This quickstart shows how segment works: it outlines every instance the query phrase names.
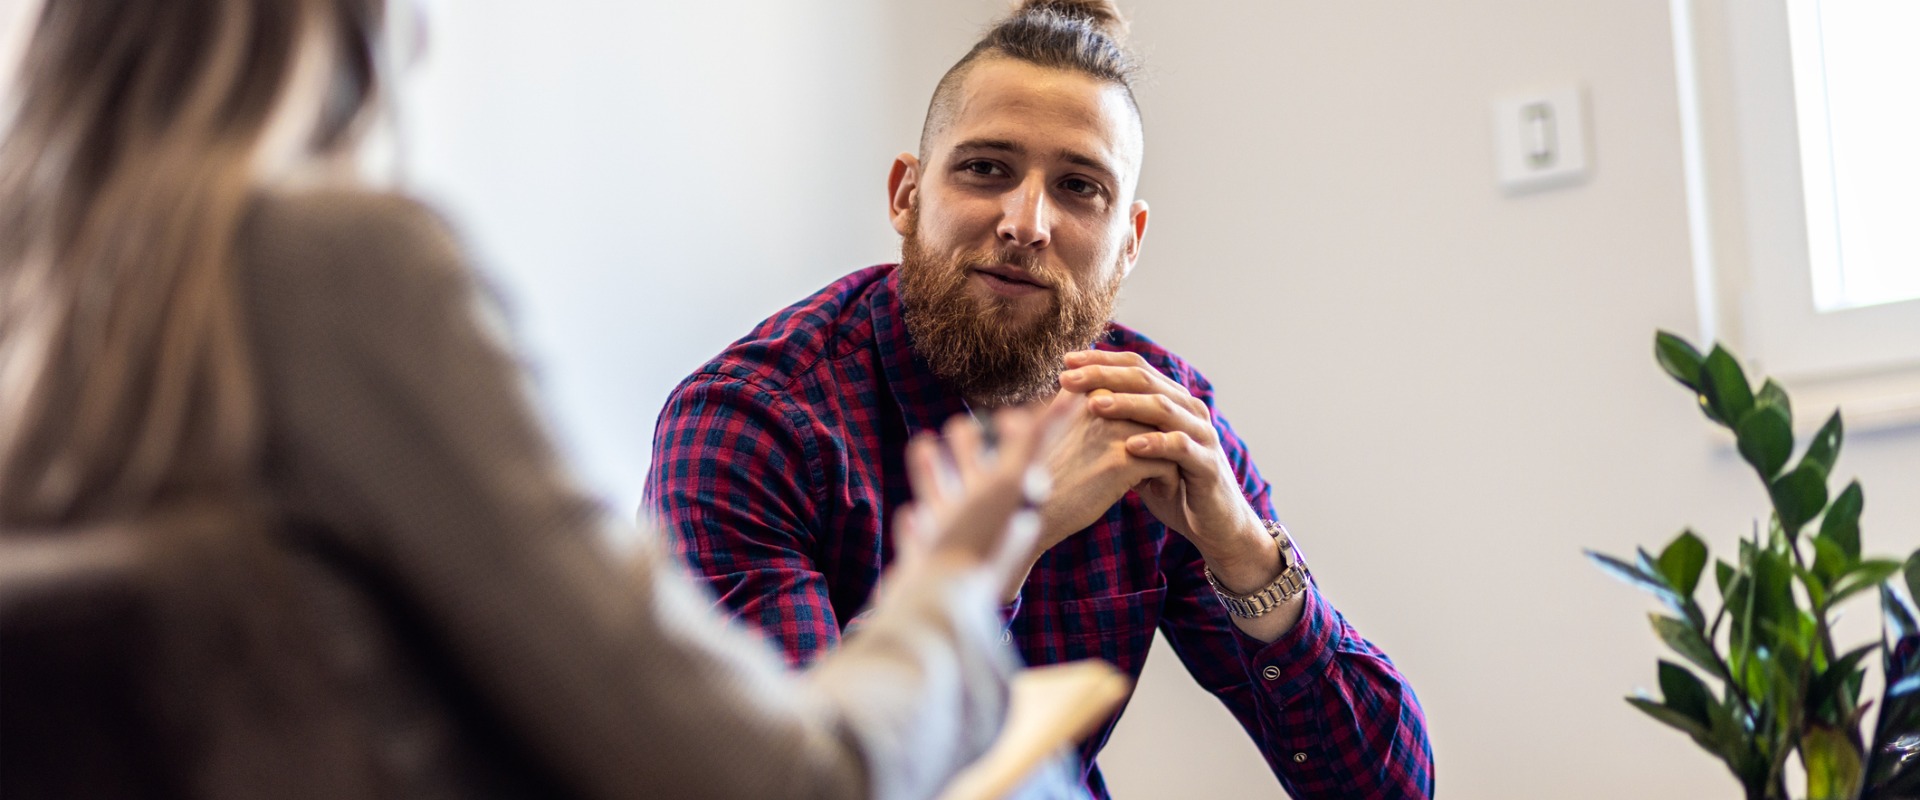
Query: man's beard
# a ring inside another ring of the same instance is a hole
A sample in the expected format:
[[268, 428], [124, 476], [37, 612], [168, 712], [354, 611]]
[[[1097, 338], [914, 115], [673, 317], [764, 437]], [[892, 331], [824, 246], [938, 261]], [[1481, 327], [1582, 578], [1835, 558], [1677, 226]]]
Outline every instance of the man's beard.
[[[1018, 405], [1050, 397], [1055, 391], [1066, 353], [1090, 347], [1107, 328], [1124, 272], [1117, 264], [1107, 285], [1086, 289], [1075, 286], [1070, 277], [1048, 268], [1040, 259], [1019, 251], [988, 252], [943, 258], [927, 252], [918, 238], [917, 219], [913, 219], [904, 242], [899, 275], [905, 321], [914, 349], [940, 378], [973, 403], [991, 407]], [[967, 287], [975, 268], [997, 264], [1016, 265], [1052, 288], [1049, 308], [1026, 325], [1012, 322], [1016, 304], [1012, 298], [979, 297]]]

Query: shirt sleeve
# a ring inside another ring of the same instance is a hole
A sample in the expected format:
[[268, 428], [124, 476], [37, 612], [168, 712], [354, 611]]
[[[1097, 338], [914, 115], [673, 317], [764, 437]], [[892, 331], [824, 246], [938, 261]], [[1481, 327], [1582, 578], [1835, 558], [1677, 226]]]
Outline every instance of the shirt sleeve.
[[[1313, 585], [1307, 590], [1302, 620], [1274, 643], [1263, 643], [1240, 631], [1203, 576], [1204, 559], [1184, 538], [1173, 537], [1162, 558], [1169, 589], [1161, 630], [1196, 681], [1220, 699], [1250, 735], [1289, 794], [1297, 800], [1332, 798], [1429, 798], [1433, 792], [1432, 755], [1423, 712], [1412, 689], [1384, 652], [1362, 637]], [[1263, 518], [1274, 519], [1270, 485], [1260, 476], [1244, 444], [1216, 411], [1213, 422], [1250, 503]], [[1195, 394], [1212, 406], [1211, 393], [1202, 380]]]
[[400, 198], [349, 196], [275, 201], [253, 225], [247, 266], [275, 474], [298, 513], [319, 519], [353, 553], [386, 575], [481, 700], [571, 786], [588, 797], [908, 797], [929, 795], [988, 744], [1004, 713], [1011, 659], [999, 648], [995, 587], [980, 571], [940, 573], [895, 596], [859, 637], [803, 673], [790, 671], [766, 642], [719, 618], [706, 596], [644, 531], [620, 559], [610, 547], [607, 519], [571, 482], [531, 409], [518, 367], [478, 313], [485, 305], [451, 238], [429, 212]]
[[820, 485], [813, 473], [818, 460], [809, 420], [794, 412], [785, 396], [740, 379], [700, 373], [674, 391], [658, 419], [645, 503], [665, 530], [671, 547], [727, 608], [777, 641], [793, 665], [805, 665], [836, 646], [843, 630], [832, 603], [830, 587], [816, 560], [817, 503], [809, 487]]

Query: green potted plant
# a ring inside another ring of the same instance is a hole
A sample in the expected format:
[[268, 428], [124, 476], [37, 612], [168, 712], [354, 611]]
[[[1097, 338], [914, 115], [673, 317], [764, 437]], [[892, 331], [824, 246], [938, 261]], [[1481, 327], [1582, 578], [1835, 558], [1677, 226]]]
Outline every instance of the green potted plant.
[[[1806, 770], [1806, 800], [1884, 800], [1920, 797], [1920, 634], [1912, 599], [1920, 597], [1920, 550], [1904, 561], [1861, 557], [1860, 521], [1865, 499], [1857, 479], [1832, 495], [1828, 487], [1844, 435], [1841, 414], [1834, 411], [1789, 469], [1795, 449], [1792, 406], [1785, 390], [1769, 378], [1755, 391], [1734, 355], [1716, 345], [1706, 357], [1679, 336], [1662, 331], [1654, 339], [1659, 366], [1693, 394], [1707, 419], [1733, 432], [1739, 452], [1760, 479], [1772, 507], [1765, 524], [1740, 541], [1734, 560], [1713, 560], [1719, 607], [1709, 615], [1695, 595], [1709, 561], [1707, 544], [1689, 529], [1679, 534], [1656, 556], [1640, 548], [1630, 560], [1587, 551], [1587, 556], [1609, 573], [1658, 597], [1671, 613], [1652, 614], [1654, 632], [1685, 663], [1658, 661], [1659, 698], [1631, 696], [1626, 702], [1686, 735], [1729, 767], [1750, 800], [1788, 800], [1785, 770], [1789, 756], [1797, 755]], [[1880, 598], [1883, 622], [1882, 640], [1845, 650], [1836, 647], [1831, 627], [1841, 604], [1871, 592]], [[1873, 701], [1860, 699], [1867, 665], [1876, 652], [1886, 683], [1870, 738], [1862, 726]]]

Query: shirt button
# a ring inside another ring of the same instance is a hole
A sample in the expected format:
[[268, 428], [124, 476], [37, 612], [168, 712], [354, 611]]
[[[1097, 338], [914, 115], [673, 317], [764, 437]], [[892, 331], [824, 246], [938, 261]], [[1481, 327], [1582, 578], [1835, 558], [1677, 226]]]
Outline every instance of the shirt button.
[[1262, 675], [1266, 680], [1271, 681], [1278, 680], [1281, 676], [1281, 672], [1277, 666], [1267, 666], [1262, 671]]
[[1303, 752], [1296, 752], [1293, 756], [1293, 761], [1296, 763], [1305, 763], [1308, 759], [1308, 755]]

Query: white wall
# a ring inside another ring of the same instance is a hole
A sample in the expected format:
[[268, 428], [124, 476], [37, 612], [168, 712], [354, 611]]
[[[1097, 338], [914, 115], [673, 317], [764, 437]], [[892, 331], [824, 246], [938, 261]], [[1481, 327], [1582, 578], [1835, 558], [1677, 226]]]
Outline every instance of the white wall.
[[892, 111], [891, 48], [851, 44], [886, 41], [884, 0], [751, 0], [721, 4], [580, 0], [535, 4], [497, 0], [459, 0], [432, 18], [427, 58], [407, 82], [404, 107], [412, 178], [450, 212], [507, 291], [552, 412], [585, 474], [623, 515], [637, 509], [656, 415], [674, 384], [769, 313], [855, 268], [896, 258], [898, 243], [886, 223], [884, 177], [898, 141], [918, 127]]
[[[1143, 193], [1154, 205], [1146, 254], [1124, 297], [1122, 317], [1187, 355], [1220, 386], [1224, 409], [1252, 445], [1328, 596], [1411, 677], [1432, 721], [1441, 791], [1462, 798], [1737, 797], [1722, 768], [1618, 699], [1653, 680], [1657, 648], [1644, 620], [1650, 605], [1582, 562], [1579, 550], [1657, 546], [1689, 524], [1724, 552], [1765, 504], [1748, 473], [1649, 358], [1653, 328], [1695, 329], [1667, 4], [1662, 0], [1353, 0], [1341, 3], [1133, 0], [1135, 36], [1154, 73], [1141, 95], [1150, 142]], [[654, 416], [673, 382], [766, 314], [842, 273], [896, 252], [881, 212], [883, 172], [894, 151], [911, 148], [927, 93], [1001, 0], [773, 0], [729, 4], [461, 1], [440, 22], [432, 64], [416, 90], [415, 171], [446, 200], [513, 292], [555, 414], [587, 474], [623, 509], [636, 502]], [[1273, 782], [1230, 718], [1159, 652], [1104, 760], [1117, 793], [1133, 798], [1271, 796]], [[1573, 78], [1589, 87], [1597, 169], [1587, 185], [1513, 198], [1494, 188], [1487, 103], [1495, 95]], [[1852, 436], [1840, 465], [1866, 482], [1868, 549], [1901, 553], [1920, 544], [1920, 435], [1896, 431]], [[1870, 635], [1872, 608], [1856, 607], [1852, 639]]]

